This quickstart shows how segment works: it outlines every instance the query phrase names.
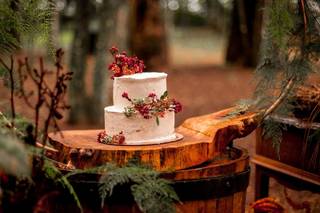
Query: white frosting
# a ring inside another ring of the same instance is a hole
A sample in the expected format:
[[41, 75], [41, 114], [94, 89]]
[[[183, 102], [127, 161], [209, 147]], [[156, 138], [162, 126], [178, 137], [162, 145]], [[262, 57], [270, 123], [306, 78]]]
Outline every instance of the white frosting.
[[152, 141], [154, 142], [159, 141], [163, 141], [163, 139], [174, 139], [174, 121], [175, 117], [174, 112], [167, 112], [163, 118], [159, 117], [159, 126], [157, 123], [155, 118], [145, 119], [139, 114], [135, 114], [130, 117], [126, 117], [122, 110], [118, 107], [114, 106], [110, 106], [105, 108], [105, 129], [107, 134], [112, 135], [119, 134], [122, 130], [126, 139], [125, 143], [130, 145], [130, 143], [137, 143], [137, 141], [143, 143]]
[[119, 77], [115, 77], [113, 87], [113, 100], [114, 106], [121, 107], [123, 108], [132, 104], [129, 101], [122, 97], [123, 92], [127, 92], [131, 99], [147, 97], [151, 92], [155, 93], [159, 98], [167, 89], [166, 79], [167, 75], [166, 73], [156, 72], [147, 72], [145, 73], [139, 73], [131, 75], [127, 75]]
[[151, 92], [155, 93], [159, 98], [167, 89], [166, 79], [167, 75], [166, 73], [156, 72], [148, 72], [144, 73], [123, 76], [114, 78], [113, 89], [113, 97], [114, 105], [105, 108], [105, 128], [107, 135], [113, 135], [118, 134], [122, 131], [125, 137], [125, 144], [132, 145], [154, 143], [160, 143], [174, 140], [176, 136], [174, 132], [175, 116], [174, 112], [166, 112], [163, 118], [159, 117], [159, 125], [157, 124], [155, 116], [149, 119], [144, 119], [139, 113], [135, 114], [130, 117], [126, 117], [124, 113], [124, 107], [132, 105], [129, 101], [122, 97], [123, 92], [127, 92], [131, 99], [147, 97]]

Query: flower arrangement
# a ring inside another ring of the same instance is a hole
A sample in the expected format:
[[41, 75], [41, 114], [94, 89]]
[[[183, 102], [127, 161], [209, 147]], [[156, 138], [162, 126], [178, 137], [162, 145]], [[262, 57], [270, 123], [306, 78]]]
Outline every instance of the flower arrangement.
[[123, 145], [125, 142], [125, 137], [122, 131], [118, 134], [111, 136], [106, 133], [106, 131], [101, 131], [103, 132], [98, 133], [97, 140], [97, 142], [105, 144], [112, 144]]
[[136, 56], [129, 57], [125, 51], [121, 52], [120, 54], [118, 48], [114, 47], [110, 47], [110, 52], [113, 56], [114, 57], [114, 61], [110, 64], [108, 68], [113, 74], [111, 78], [118, 77], [125, 75], [129, 75], [143, 72], [143, 71], [145, 67], [144, 62], [141, 60]]
[[126, 99], [130, 102], [131, 102], [132, 106], [125, 107], [125, 112], [124, 112], [127, 117], [131, 117], [134, 114], [138, 113], [145, 119], [149, 119], [155, 116], [157, 124], [159, 125], [159, 117], [164, 117], [166, 111], [173, 111], [176, 113], [180, 112], [182, 110], [182, 106], [180, 102], [179, 102], [174, 99], [168, 97], [168, 92], [166, 91], [159, 99], [156, 94], [152, 92], [145, 98], [131, 99], [126, 91], [122, 95], [122, 97]]

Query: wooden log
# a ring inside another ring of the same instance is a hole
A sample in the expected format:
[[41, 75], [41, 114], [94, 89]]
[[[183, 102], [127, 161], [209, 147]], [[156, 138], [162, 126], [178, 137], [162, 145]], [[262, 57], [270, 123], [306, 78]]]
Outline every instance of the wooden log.
[[63, 131], [62, 135], [53, 133], [49, 135], [50, 142], [59, 152], [54, 156], [55, 160], [64, 163], [70, 163], [77, 168], [86, 168], [101, 165], [107, 162], [112, 162], [118, 165], [124, 165], [131, 159], [135, 158], [139, 159], [142, 163], [146, 164], [159, 171], [178, 170], [195, 166], [213, 159], [226, 149], [227, 146], [233, 139], [243, 137], [253, 131], [257, 124], [256, 114], [249, 114], [233, 117], [225, 117], [231, 109], [227, 109], [219, 112], [186, 120], [176, 131], [184, 136], [183, 140], [155, 145], [131, 146], [122, 146], [101, 144], [96, 141], [97, 135], [101, 130], [85, 130]]

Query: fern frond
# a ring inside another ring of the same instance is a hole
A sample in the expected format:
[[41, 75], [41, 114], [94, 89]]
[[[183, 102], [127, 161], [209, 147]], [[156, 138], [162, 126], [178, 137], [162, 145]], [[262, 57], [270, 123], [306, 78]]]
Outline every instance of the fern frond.
[[116, 168], [116, 165], [111, 163], [107, 163], [107, 164], [101, 166], [89, 168], [83, 169], [75, 169], [71, 171], [65, 175], [64, 176], [64, 177], [69, 178], [69, 177], [81, 174], [103, 174], [107, 172], [107, 171], [111, 171]]
[[155, 179], [149, 179], [146, 181], [131, 186], [131, 190], [135, 200], [140, 210], [144, 212], [163, 213], [170, 213], [175, 212], [174, 201], [179, 201], [179, 199], [173, 188], [170, 185], [169, 181], [162, 179], [159, 178]]
[[0, 170], [6, 172], [4, 173], [9, 174], [18, 177], [30, 177], [31, 171], [31, 157], [29, 156], [25, 146], [24, 147], [23, 142], [19, 141], [16, 137], [2, 134], [0, 132], [0, 154], [1, 158], [0, 163]]
[[43, 36], [44, 38], [48, 38], [50, 32], [52, 20], [53, 15], [55, 11], [55, 6], [53, 1], [46, 0], [18, 1], [15, 4], [13, 8], [12, 1], [4, 0], [0, 2], [0, 53], [2, 54], [9, 53], [21, 47], [21, 43], [24, 39], [29, 38], [34, 38], [38, 36]]
[[83, 210], [78, 196], [75, 191], [73, 187], [70, 183], [67, 178], [63, 176], [59, 169], [51, 162], [50, 161], [45, 159], [44, 162], [44, 164], [42, 168], [46, 177], [49, 179], [53, 180], [58, 183], [69, 192], [69, 193], [72, 197], [76, 203], [81, 212], [83, 212]]
[[132, 194], [137, 204], [141, 211], [146, 212], [174, 212], [175, 209], [173, 205], [174, 201], [180, 201], [177, 195], [171, 186], [169, 181], [159, 177], [159, 173], [149, 168], [139, 166], [135, 165], [136, 166], [131, 165], [129, 166], [121, 167], [117, 167], [113, 169], [108, 171], [102, 175], [99, 181], [99, 190], [102, 201], [102, 207], [104, 204], [104, 202], [107, 197], [112, 195], [115, 186], [130, 183], [132, 184], [131, 189]]
[[226, 116], [224, 116], [225, 119], [229, 119], [234, 117], [237, 116], [245, 114], [246, 112], [255, 110], [254, 105], [255, 107], [255, 100], [251, 99], [241, 99], [236, 103], [234, 108], [233, 108], [231, 112], [228, 112]]

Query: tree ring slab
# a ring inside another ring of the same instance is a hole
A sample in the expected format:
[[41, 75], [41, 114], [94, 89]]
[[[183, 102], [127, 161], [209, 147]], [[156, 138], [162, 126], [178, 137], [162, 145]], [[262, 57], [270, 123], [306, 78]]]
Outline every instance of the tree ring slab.
[[177, 133], [183, 135], [183, 139], [178, 141], [154, 145], [140, 145], [118, 146], [103, 144], [97, 142], [97, 136], [99, 132], [104, 130], [69, 130], [58, 133], [49, 133], [49, 141], [58, 151], [52, 158], [62, 163], [71, 164], [75, 167], [80, 169], [89, 168], [109, 163], [114, 163], [120, 166], [127, 164], [131, 159], [136, 159], [158, 171], [172, 171], [184, 169], [196, 166], [212, 159], [219, 155], [233, 139], [243, 137], [250, 133], [256, 128], [257, 124], [256, 114], [252, 113], [231, 117], [225, 117], [231, 109], [227, 109], [222, 111], [202, 116], [187, 119], [183, 124], [176, 129]]

